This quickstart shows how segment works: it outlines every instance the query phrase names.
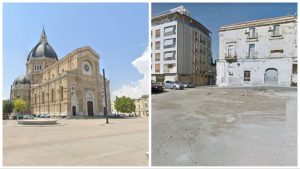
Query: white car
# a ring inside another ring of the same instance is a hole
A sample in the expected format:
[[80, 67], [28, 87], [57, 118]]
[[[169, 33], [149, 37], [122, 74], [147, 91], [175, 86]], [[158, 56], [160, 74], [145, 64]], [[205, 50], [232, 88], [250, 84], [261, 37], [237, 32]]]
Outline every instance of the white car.
[[170, 81], [169, 82], [168, 80], [164, 82], [164, 85], [167, 90], [167, 88], [174, 89], [183, 89], [184, 88], [183, 84], [178, 82]]

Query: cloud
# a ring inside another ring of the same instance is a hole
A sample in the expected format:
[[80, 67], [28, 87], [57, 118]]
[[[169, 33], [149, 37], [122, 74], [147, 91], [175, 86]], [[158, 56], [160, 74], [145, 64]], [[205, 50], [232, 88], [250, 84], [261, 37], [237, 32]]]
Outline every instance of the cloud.
[[132, 65], [137, 69], [139, 73], [143, 75], [143, 78], [139, 80], [132, 82], [129, 84], [123, 84], [123, 86], [119, 89], [116, 90], [112, 92], [112, 100], [115, 100], [116, 96], [121, 97], [121, 96], [125, 96], [133, 98], [138, 98], [142, 96], [142, 95], [149, 94], [149, 47], [147, 47], [142, 55], [134, 60], [133, 62], [132, 60]]

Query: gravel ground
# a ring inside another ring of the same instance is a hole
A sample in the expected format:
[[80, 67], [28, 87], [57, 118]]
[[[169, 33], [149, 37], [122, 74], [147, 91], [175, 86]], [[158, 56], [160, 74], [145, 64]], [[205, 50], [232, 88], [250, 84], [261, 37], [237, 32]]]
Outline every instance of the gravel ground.
[[23, 126], [17, 125], [15, 120], [5, 120], [3, 126], [3, 165], [6, 166], [148, 166], [148, 160], [147, 156], [148, 148], [148, 118], [135, 118], [131, 119], [110, 119], [110, 124], [105, 124], [105, 119], [59, 119], [58, 123], [65, 123], [65, 125], [59, 126]]
[[266, 87], [248, 88], [231, 88], [197, 87], [199, 88], [180, 90], [168, 90], [160, 94], [152, 95], [152, 165], [157, 166], [257, 166], [286, 166], [297, 165], [297, 93], [296, 88]]

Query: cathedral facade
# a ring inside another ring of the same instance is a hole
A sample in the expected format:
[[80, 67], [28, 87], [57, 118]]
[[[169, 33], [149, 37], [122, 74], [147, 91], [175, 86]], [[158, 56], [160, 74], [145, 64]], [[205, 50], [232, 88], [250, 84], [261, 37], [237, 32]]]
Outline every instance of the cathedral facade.
[[[21, 75], [15, 79], [11, 88], [11, 99], [20, 98], [24, 99], [28, 106], [28, 112], [35, 114], [41, 114], [46, 113], [52, 116], [58, 116], [62, 117], [67, 116], [101, 116], [105, 115], [104, 111], [105, 105], [104, 96], [103, 77], [100, 73], [99, 60], [100, 62], [100, 56], [89, 46], [76, 49], [59, 60], [55, 51], [48, 42], [45, 31], [43, 30], [38, 43], [30, 52], [27, 58], [26, 67], [26, 75]], [[110, 89], [109, 84], [109, 80], [106, 79], [107, 111], [111, 115]]]

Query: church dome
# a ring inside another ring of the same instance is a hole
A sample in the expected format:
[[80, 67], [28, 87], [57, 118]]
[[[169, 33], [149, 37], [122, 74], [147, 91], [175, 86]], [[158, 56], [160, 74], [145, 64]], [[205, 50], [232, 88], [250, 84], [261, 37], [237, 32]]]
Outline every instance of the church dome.
[[22, 84], [30, 84], [30, 78], [29, 80], [28, 76], [24, 75], [22, 75], [18, 77], [14, 80], [13, 85]]
[[54, 59], [58, 60], [58, 59], [57, 55], [55, 51], [49, 43], [48, 43], [46, 34], [44, 29], [44, 27], [41, 35], [40, 40], [36, 46], [31, 50], [27, 58], [27, 62], [28, 61], [32, 58], [45, 57]]

